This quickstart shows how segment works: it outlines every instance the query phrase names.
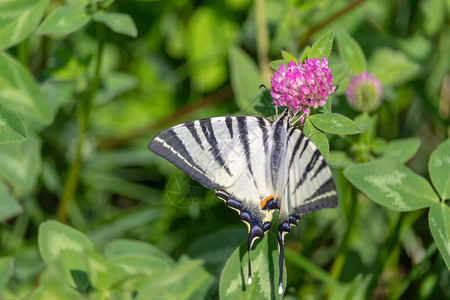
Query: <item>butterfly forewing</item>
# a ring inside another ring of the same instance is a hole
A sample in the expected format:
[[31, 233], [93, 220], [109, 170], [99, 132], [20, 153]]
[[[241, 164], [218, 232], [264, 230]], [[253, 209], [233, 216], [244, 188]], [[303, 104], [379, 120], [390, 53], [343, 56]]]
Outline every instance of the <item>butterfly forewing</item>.
[[168, 160], [191, 177], [210, 189], [216, 189], [229, 187], [238, 179], [247, 168], [251, 148], [257, 148], [262, 146], [263, 142], [260, 134], [253, 134], [254, 132], [261, 131], [258, 118], [252, 117], [245, 118], [245, 124], [239, 119], [244, 117], [218, 117], [187, 122], [170, 128], [163, 131], [153, 138], [149, 145], [150, 150]]

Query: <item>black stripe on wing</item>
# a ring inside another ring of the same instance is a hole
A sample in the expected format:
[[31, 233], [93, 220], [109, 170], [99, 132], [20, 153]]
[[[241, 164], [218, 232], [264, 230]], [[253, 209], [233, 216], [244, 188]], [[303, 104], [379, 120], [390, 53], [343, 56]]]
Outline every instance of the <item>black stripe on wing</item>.
[[296, 214], [300, 215], [314, 211], [321, 208], [328, 208], [326, 207], [332, 208], [337, 206], [337, 193], [335, 185], [333, 179], [330, 174], [329, 179], [322, 184], [311, 196], [305, 199], [303, 204], [294, 207]]
[[250, 151], [251, 151], [250, 147], [248, 133], [249, 135], [248, 127], [247, 129], [246, 117], [236, 117], [238, 127], [240, 142], [242, 143], [246, 160], [248, 170], [253, 177], [253, 172], [251, 163], [251, 159], [250, 155], [251, 155]]
[[204, 119], [200, 120], [200, 126], [205, 137], [211, 147], [209, 150], [212, 154], [216, 163], [223, 167], [226, 172], [232, 177], [233, 176], [230, 170], [226, 164], [220, 152], [219, 145], [218, 147], [218, 142], [215, 136], [213, 127], [212, 126], [211, 119]]
[[218, 184], [214, 182], [206, 176], [205, 171], [199, 166], [195, 162], [187, 150], [185, 145], [172, 128], [170, 128], [163, 131], [157, 135], [149, 142], [148, 146], [149, 150], [169, 161], [184, 172], [193, 179], [210, 189], [215, 189], [219, 188]]
[[[320, 159], [324, 160], [319, 150], [317, 149], [316, 149], [313, 154], [304, 171], [299, 181], [297, 182], [295, 191], [303, 184], [308, 175], [313, 169], [318, 160]], [[323, 168], [323, 165], [320, 166]]]

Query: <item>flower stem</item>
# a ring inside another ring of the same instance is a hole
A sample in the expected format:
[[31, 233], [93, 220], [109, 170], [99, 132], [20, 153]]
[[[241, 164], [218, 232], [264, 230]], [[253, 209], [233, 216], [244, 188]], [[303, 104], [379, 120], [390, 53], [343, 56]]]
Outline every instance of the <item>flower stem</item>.
[[394, 251], [395, 247], [396, 247], [400, 240], [400, 233], [403, 221], [405, 218], [406, 213], [399, 213], [395, 225], [390, 234], [384, 246], [381, 250], [377, 260], [374, 266], [374, 268], [366, 293], [366, 298], [369, 299], [373, 298], [372, 296], [378, 283], [379, 278], [387, 263], [390, 256]]
[[86, 134], [89, 128], [90, 118], [94, 99], [100, 83], [100, 69], [102, 58], [102, 52], [104, 44], [103, 33], [103, 26], [101, 23], [97, 23], [98, 40], [97, 53], [97, 59], [94, 76], [87, 97], [84, 101], [80, 101], [78, 105], [78, 132], [77, 136], [75, 157], [69, 168], [64, 184], [63, 190], [56, 213], [56, 219], [61, 222], [66, 222], [69, 207], [75, 195], [76, 190], [78, 186], [82, 158], [82, 154], [81, 154]]
[[[356, 228], [355, 223], [357, 214], [358, 204], [357, 197], [357, 193], [356, 189], [352, 186], [350, 186], [351, 192], [350, 190], [350, 195], [349, 199], [351, 203], [350, 204], [350, 209], [348, 213], [348, 218], [346, 230], [343, 237], [336, 257], [333, 262], [330, 273], [332, 278], [336, 280], [339, 280], [345, 261], [348, 250], [350, 246], [350, 238], [355, 228]], [[325, 293], [328, 294], [330, 291], [329, 287]]]
[[310, 274], [325, 284], [334, 288], [338, 288], [342, 286], [338, 281], [331, 277], [328, 273], [305, 257], [299, 254], [288, 248], [285, 248], [285, 257], [286, 261], [288, 261], [292, 264], [302, 269]]
[[255, 0], [254, 4], [255, 6], [255, 22], [257, 33], [257, 52], [259, 67], [263, 81], [264, 82], [268, 81], [270, 77], [270, 71], [268, 63], [269, 37], [267, 21], [266, 13], [265, 0]]

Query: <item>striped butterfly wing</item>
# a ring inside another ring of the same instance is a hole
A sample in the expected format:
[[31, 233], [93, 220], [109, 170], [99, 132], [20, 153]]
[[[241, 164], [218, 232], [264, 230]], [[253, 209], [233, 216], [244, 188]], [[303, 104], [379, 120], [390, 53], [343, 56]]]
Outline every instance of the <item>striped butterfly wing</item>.
[[[241, 219], [248, 225], [248, 252], [256, 238], [262, 238], [270, 228], [273, 210], [280, 209], [278, 231], [278, 240], [280, 247], [279, 261], [280, 275], [279, 293], [282, 294], [282, 270], [284, 259], [284, 235], [290, 231], [291, 225], [296, 225], [300, 215], [325, 207], [335, 207], [337, 203], [337, 194], [330, 170], [321, 154], [312, 142], [296, 127], [290, 125], [289, 111], [285, 110], [279, 118], [273, 122], [260, 117], [218, 117], [187, 122], [167, 129], [155, 136], [149, 144], [149, 149], [172, 163], [192, 178], [208, 188], [216, 190], [216, 195], [227, 203], [229, 207], [238, 211]], [[249, 253], [249, 261], [248, 284], [252, 282], [250, 259]]]
[[168, 160], [192, 178], [196, 180], [209, 189], [224, 189], [233, 185], [242, 175], [246, 170], [252, 151], [262, 146], [264, 132], [261, 128], [266, 128], [269, 123], [266, 119], [254, 117], [215, 117], [187, 122], [164, 130], [155, 136], [150, 142], [148, 146], [151, 151]]
[[[278, 208], [274, 200], [275, 193], [273, 171], [271, 167], [273, 142], [272, 122], [264, 118], [256, 117], [232, 117], [228, 116], [197, 120], [184, 123], [167, 129], [161, 132], [152, 139], [148, 146], [150, 150], [171, 162], [192, 178], [199, 182], [207, 188], [216, 190], [216, 195], [221, 199], [231, 208], [239, 212], [241, 220], [249, 226], [248, 245], [249, 252], [255, 239], [260, 238], [270, 229], [273, 210]], [[249, 255], [249, 275], [248, 282], [251, 283], [251, 276], [250, 253]]]
[[291, 226], [295, 226], [302, 215], [316, 210], [322, 208], [337, 206], [337, 194], [331, 171], [322, 155], [315, 145], [305, 136], [301, 130], [294, 126], [290, 126], [288, 130], [288, 136], [287, 153], [286, 158], [283, 162], [283, 170], [286, 180], [283, 181], [283, 187], [282, 198], [278, 227], [278, 240], [280, 248], [279, 259], [280, 276], [279, 281], [279, 293], [282, 293], [282, 272], [284, 256], [284, 236], [290, 232]]

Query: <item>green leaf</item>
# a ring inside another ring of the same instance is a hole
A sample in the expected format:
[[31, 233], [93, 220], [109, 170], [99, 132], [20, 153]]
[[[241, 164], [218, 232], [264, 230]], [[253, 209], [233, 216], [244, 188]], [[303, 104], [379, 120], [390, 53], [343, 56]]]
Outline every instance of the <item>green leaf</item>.
[[109, 101], [117, 97], [121, 94], [126, 92], [134, 88], [138, 85], [138, 80], [133, 76], [125, 73], [111, 72], [104, 75], [101, 85], [100, 89], [97, 91], [94, 103], [96, 105], [100, 105], [105, 104]]
[[0, 221], [4, 222], [6, 220], [17, 215], [23, 211], [23, 209], [21, 205], [11, 196], [6, 185], [1, 181], [0, 182]]
[[370, 145], [371, 149], [371, 150], [374, 154], [378, 155], [383, 154], [387, 147], [387, 141], [382, 138], [376, 137], [376, 138], [372, 140]]
[[250, 103], [245, 110], [246, 113], [251, 114], [254, 112], [261, 114], [266, 117], [271, 117], [276, 115], [276, 111], [274, 106], [272, 103], [272, 98], [270, 94], [270, 92], [263, 88], [261, 88], [261, 90], [259, 94], [251, 100], [248, 102]]
[[287, 64], [291, 61], [289, 60], [274, 60], [276, 61], [271, 61], [269, 64], [270, 67], [274, 70], [278, 70], [279, 66], [279, 65], [284, 64], [286, 68]]
[[37, 130], [36, 125], [41, 126], [48, 125], [52, 119], [51, 111], [47, 100], [44, 96], [35, 80], [29, 71], [14, 59], [5, 53], [0, 53], [0, 83], [1, 87], [0, 92], [0, 103], [3, 108], [16, 111], [23, 117], [25, 124], [30, 125]]
[[170, 265], [174, 265], [175, 263], [173, 259], [164, 252], [159, 249], [153, 245], [140, 241], [128, 240], [118, 239], [120, 240], [115, 240], [105, 245], [104, 250], [105, 256], [107, 259], [111, 259], [115, 257], [124, 255], [135, 254], [143, 255], [151, 257], [156, 257], [166, 261]]
[[297, 58], [295, 56], [284, 50], [281, 50], [281, 53], [284, 60], [289, 61], [294, 61], [298, 63]]
[[115, 13], [102, 11], [98, 11], [93, 15], [93, 19], [98, 22], [101, 22], [108, 26], [112, 31], [133, 37], [137, 37], [137, 29], [135, 24], [133, 20], [130, 15], [121, 13]]
[[36, 182], [37, 177], [39, 174], [41, 162], [41, 142], [35, 135], [29, 135], [29, 138], [25, 141], [19, 143], [1, 144], [0, 147], [0, 177], [2, 177], [16, 189], [23, 193], [32, 190]]
[[337, 42], [338, 50], [341, 60], [347, 64], [349, 70], [352, 71], [353, 75], [357, 75], [367, 69], [366, 59], [364, 54], [360, 46], [347, 32], [339, 30], [340, 31], [336, 31], [336, 38]]
[[351, 183], [372, 200], [379, 204], [396, 211], [410, 211], [428, 207], [440, 201], [431, 186], [427, 180], [411, 171], [400, 162], [396, 160], [386, 159], [380, 159], [370, 162], [351, 166], [344, 171], [344, 175]]
[[92, 289], [88, 276], [88, 275], [85, 271], [75, 270], [70, 270], [70, 272], [78, 290], [82, 293], [85, 293]]
[[336, 86], [338, 86], [342, 80], [343, 80], [347, 77], [350, 72], [350, 71], [345, 63], [339, 63], [341, 64], [336, 64], [330, 65], [330, 67], [333, 78], [332, 84]]
[[1, 257], [0, 260], [0, 295], [4, 295], [3, 292], [13, 272], [14, 262], [14, 257]]
[[443, 202], [432, 205], [429, 212], [429, 224], [430, 230], [438, 248], [446, 264], [448, 269], [450, 269], [450, 207]]
[[80, 29], [84, 26], [91, 20], [91, 16], [87, 14], [86, 9], [83, 7], [71, 6], [67, 5], [63, 5], [58, 8], [50, 13], [40, 26], [37, 32], [38, 34], [45, 35], [51, 34], [54, 35], [61, 35], [61, 36], [70, 34]]
[[[187, 64], [192, 86], [198, 92], [209, 92], [215, 90], [229, 79], [229, 71], [227, 67], [227, 56], [229, 48], [236, 43], [239, 31], [237, 25], [214, 9], [211, 6], [203, 5], [197, 8], [190, 14], [189, 18], [183, 39]], [[247, 87], [251, 89], [254, 87]]]
[[259, 87], [262, 81], [257, 67], [255, 63], [244, 51], [237, 47], [232, 47], [229, 52], [230, 74], [232, 86], [236, 96], [236, 103], [240, 109], [245, 111], [248, 113], [252, 113], [248, 108], [250, 100], [256, 96], [260, 92]]
[[355, 162], [343, 151], [333, 150], [335, 151], [330, 151], [328, 160], [328, 164], [333, 168], [344, 168], [344, 169], [350, 166], [355, 164]]
[[420, 73], [420, 66], [416, 63], [412, 61], [402, 52], [393, 50], [389, 48], [377, 48], [371, 57], [369, 63], [369, 68], [375, 77], [379, 79], [383, 85], [400, 85], [412, 80], [412, 79], [417, 78]]
[[428, 166], [431, 180], [434, 186], [441, 197], [444, 201], [450, 198], [450, 143], [450, 139], [448, 139], [440, 144], [437, 148], [431, 155]]
[[47, 265], [51, 265], [56, 260], [60, 258], [64, 250], [70, 250], [73, 254], [77, 253], [81, 255], [87, 250], [92, 250], [93, 248], [92, 244], [86, 236], [80, 232], [68, 226], [52, 220], [43, 223], [39, 226], [38, 239], [38, 246], [42, 258]]
[[218, 231], [201, 238], [192, 243], [187, 252], [188, 256], [194, 259], [198, 258], [204, 260], [206, 269], [219, 276], [225, 263], [233, 252], [247, 237], [247, 232], [246, 228], [238, 227], [240, 228], [229, 228]]
[[19, 115], [13, 111], [8, 110], [4, 109], [0, 106], [0, 144], [5, 143], [17, 142], [22, 141], [26, 139], [26, 134], [23, 122]]
[[47, 0], [16, 0], [12, 1], [0, 1], [0, 50], [6, 49], [19, 43], [31, 34], [38, 25], [44, 13], [49, 1]]
[[310, 139], [319, 150], [323, 156], [326, 162], [328, 159], [329, 147], [329, 143], [328, 139], [324, 133], [319, 131], [318, 127], [317, 129], [311, 122], [309, 117], [305, 121], [303, 129], [303, 133]]
[[338, 134], [351, 135], [360, 133], [361, 129], [355, 122], [348, 118], [342, 115], [335, 113], [328, 113], [324, 114], [318, 114], [310, 116], [309, 119], [314, 125], [316, 127], [322, 131], [333, 134]]
[[364, 113], [357, 115], [354, 119], [355, 123], [360, 127], [362, 131], [359, 138], [360, 141], [363, 141], [368, 144], [371, 142], [375, 135], [375, 127], [376, 123], [374, 118], [369, 115], [365, 113]]
[[164, 276], [151, 277], [146, 280], [144, 288], [140, 289], [136, 300], [159, 299], [205, 299], [207, 293], [214, 281], [213, 276], [207, 272], [202, 265], [201, 260], [191, 260], [182, 255], [176, 267], [169, 271], [164, 273]]
[[107, 262], [109, 275], [107, 286], [113, 286], [118, 285], [122, 282], [136, 276], [144, 276], [154, 278], [155, 281], [160, 281], [156, 278], [162, 274], [167, 274], [174, 266], [174, 262], [170, 263], [165, 259], [159, 257], [142, 254], [133, 254], [123, 254], [109, 258]]
[[415, 155], [419, 148], [421, 142], [419, 138], [407, 138], [403, 139], [395, 140], [389, 143], [386, 149], [383, 154], [383, 158], [389, 158], [393, 160], [399, 161], [404, 163], [410, 159]]
[[86, 300], [86, 297], [82, 295], [71, 286], [67, 284], [61, 284], [61, 282], [42, 282], [42, 280], [40, 284], [33, 293], [33, 294], [28, 297], [27, 296], [27, 300], [38, 300], [59, 299], [82, 300]]
[[311, 47], [311, 48], [308, 53], [308, 58], [317, 58], [321, 59], [323, 57], [329, 58], [328, 57], [331, 51], [333, 45], [334, 35], [334, 31], [329, 31], [319, 38]]
[[306, 46], [303, 50], [303, 51], [298, 60], [301, 63], [303, 63], [305, 59], [309, 58], [308, 57], [309, 52], [311, 48], [310, 46]]
[[[273, 233], [269, 231], [263, 239], [256, 241], [251, 252], [252, 272], [253, 282], [249, 285], [247, 284], [248, 270], [248, 260], [247, 241], [244, 241], [233, 253], [226, 263], [221, 274], [219, 289], [219, 295], [221, 300], [232, 299], [281, 299], [283, 296], [278, 294], [278, 281], [279, 277], [278, 256], [278, 245]], [[283, 270], [283, 292], [286, 287], [286, 268], [284, 265]]]

